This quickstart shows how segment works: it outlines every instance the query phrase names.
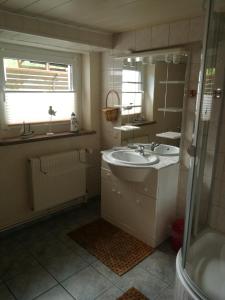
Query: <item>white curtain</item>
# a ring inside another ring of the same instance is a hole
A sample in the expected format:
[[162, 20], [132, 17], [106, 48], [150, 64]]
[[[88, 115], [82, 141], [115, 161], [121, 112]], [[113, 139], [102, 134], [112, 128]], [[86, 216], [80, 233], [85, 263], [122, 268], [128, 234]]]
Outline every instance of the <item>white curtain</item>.
[[4, 92], [4, 69], [3, 58], [1, 55], [0, 60], [0, 130], [6, 130], [8, 126], [7, 126], [6, 109], [5, 99]]
[[6, 111], [4, 97], [4, 92], [2, 83], [0, 83], [0, 130], [6, 130], [7, 128]]

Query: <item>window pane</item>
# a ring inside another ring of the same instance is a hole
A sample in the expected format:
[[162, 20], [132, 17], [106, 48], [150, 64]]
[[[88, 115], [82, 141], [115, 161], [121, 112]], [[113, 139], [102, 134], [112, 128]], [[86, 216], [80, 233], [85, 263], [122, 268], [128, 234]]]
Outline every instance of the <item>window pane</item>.
[[123, 93], [122, 96], [122, 100], [123, 106], [130, 105], [142, 105], [142, 93]]
[[136, 70], [124, 69], [122, 73], [122, 106], [137, 106], [139, 107], [134, 107], [128, 110], [129, 109], [123, 108], [122, 111], [122, 115], [134, 114], [141, 113], [142, 111], [142, 98], [143, 96], [141, 90], [142, 92], [141, 72], [140, 70]]
[[71, 114], [75, 109], [75, 95], [73, 92], [69, 93], [35, 93], [29, 92], [23, 93], [19, 92], [19, 93], [14, 92], [6, 93], [6, 112], [8, 124], [20, 124], [24, 122], [29, 123], [50, 121], [49, 120], [50, 117], [48, 113], [49, 106], [52, 106], [56, 112], [56, 116], [53, 116], [52, 121], [68, 120]]
[[8, 91], [73, 91], [71, 80], [71, 65], [59, 64], [27, 60], [23, 60], [7, 58], [4, 58], [5, 80], [5, 90]]
[[143, 89], [141, 89], [141, 84], [139, 83], [129, 83], [123, 82], [122, 87], [122, 91], [125, 92], [139, 92]]
[[141, 113], [142, 109], [142, 93], [123, 93], [122, 96], [122, 100], [123, 106], [132, 106], [130, 105], [139, 106], [141, 107], [133, 107], [133, 108], [128, 110], [123, 108], [122, 110], [122, 114], [124, 115], [128, 114]]
[[141, 72], [136, 70], [125, 70], [127, 69], [123, 70], [122, 74], [123, 78], [123, 82], [141, 82]]

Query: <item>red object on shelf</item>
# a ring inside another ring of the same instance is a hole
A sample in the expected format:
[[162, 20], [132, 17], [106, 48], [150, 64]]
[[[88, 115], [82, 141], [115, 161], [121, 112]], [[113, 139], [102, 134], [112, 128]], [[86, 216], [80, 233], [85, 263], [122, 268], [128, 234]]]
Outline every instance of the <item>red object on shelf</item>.
[[197, 90], [191, 89], [193, 90], [189, 90], [189, 96], [192, 97], [196, 97], [197, 93]]
[[181, 247], [183, 242], [184, 224], [184, 219], [177, 219], [172, 225], [171, 242], [172, 247], [174, 250], [174, 251], [178, 252]]

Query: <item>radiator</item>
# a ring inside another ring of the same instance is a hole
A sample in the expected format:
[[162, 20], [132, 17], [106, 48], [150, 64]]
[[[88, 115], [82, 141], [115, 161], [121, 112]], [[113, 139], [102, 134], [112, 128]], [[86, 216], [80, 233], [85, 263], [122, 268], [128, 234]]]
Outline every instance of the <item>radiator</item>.
[[31, 179], [32, 209], [36, 211], [47, 209], [77, 198], [86, 195], [86, 167], [85, 163], [80, 161], [80, 157], [84, 157], [84, 150], [76, 150], [72, 151], [55, 154], [43, 156], [36, 158], [32, 158], [29, 160]]

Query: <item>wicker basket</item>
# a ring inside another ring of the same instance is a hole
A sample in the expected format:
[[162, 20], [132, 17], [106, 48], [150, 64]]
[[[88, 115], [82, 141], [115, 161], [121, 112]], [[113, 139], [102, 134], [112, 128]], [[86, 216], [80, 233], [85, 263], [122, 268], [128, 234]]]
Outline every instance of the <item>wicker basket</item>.
[[106, 108], [102, 109], [102, 110], [104, 113], [107, 121], [116, 121], [118, 119], [119, 109], [117, 108], [110, 107]]
[[106, 107], [102, 109], [102, 111], [105, 115], [107, 121], [116, 121], [118, 119], [119, 113], [119, 108], [113, 107], [108, 107], [108, 98], [111, 93], [113, 93], [117, 96], [118, 104], [120, 104], [120, 98], [118, 92], [114, 90], [109, 90], [108, 94], [107, 92], [106, 101]]

